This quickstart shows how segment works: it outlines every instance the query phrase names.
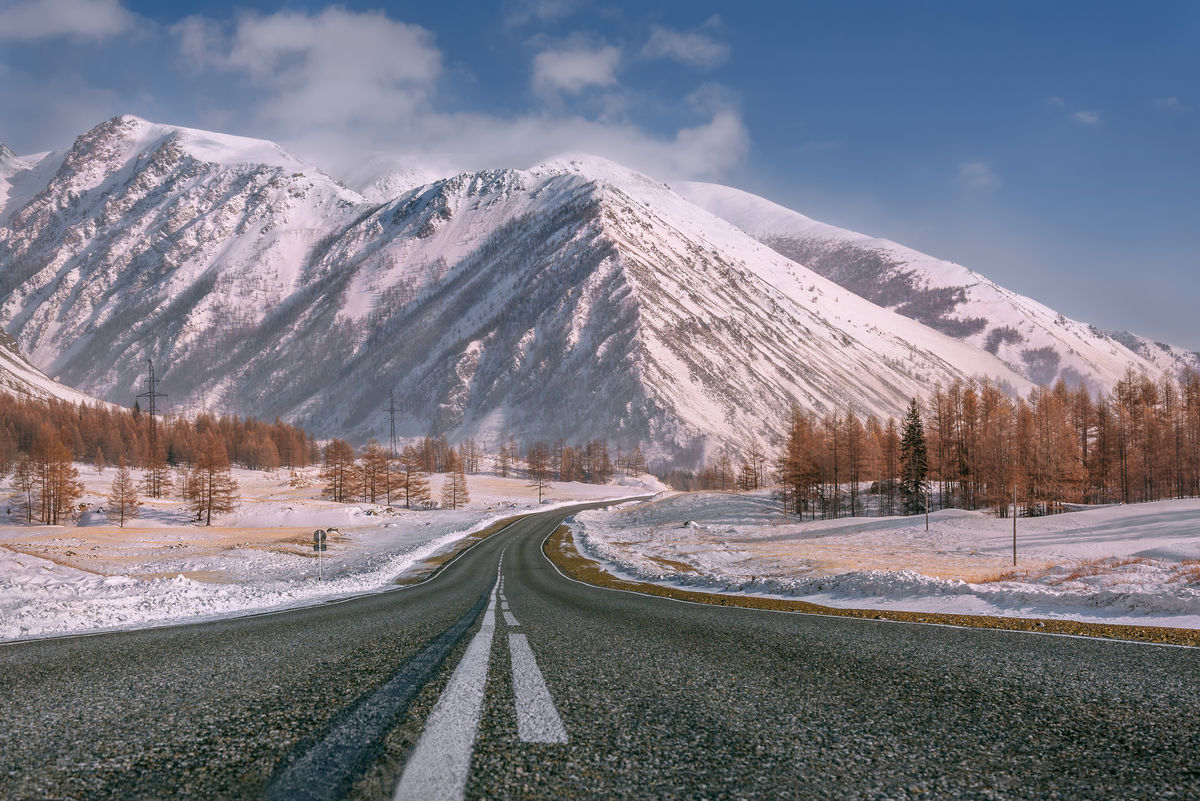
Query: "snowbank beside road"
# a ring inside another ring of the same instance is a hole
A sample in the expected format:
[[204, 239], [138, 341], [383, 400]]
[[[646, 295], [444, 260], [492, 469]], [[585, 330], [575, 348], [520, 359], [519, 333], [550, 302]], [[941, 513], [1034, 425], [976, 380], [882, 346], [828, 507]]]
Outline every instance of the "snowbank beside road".
[[950, 510], [934, 513], [927, 533], [922, 518], [850, 518], [828, 521], [785, 520], [767, 494], [691, 493], [626, 510], [582, 512], [575, 520], [576, 540], [584, 554], [600, 560], [625, 577], [699, 590], [793, 598], [836, 607], [1074, 619], [1085, 621], [1200, 628], [1200, 501], [1190, 500], [1112, 507], [1018, 521], [1018, 569], [1011, 568], [1012, 522], [981, 513]]

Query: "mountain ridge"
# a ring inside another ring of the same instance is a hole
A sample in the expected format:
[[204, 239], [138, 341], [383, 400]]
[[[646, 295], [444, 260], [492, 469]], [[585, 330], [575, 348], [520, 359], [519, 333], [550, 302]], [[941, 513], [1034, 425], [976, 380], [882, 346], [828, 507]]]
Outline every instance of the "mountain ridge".
[[1084, 384], [1094, 391], [1113, 387], [1128, 367], [1154, 374], [1200, 368], [1200, 355], [1172, 346], [1152, 347], [1147, 339], [1129, 333], [1118, 338], [1089, 324], [1073, 320], [1035, 300], [1005, 288], [965, 266], [933, 257], [891, 241], [825, 224], [766, 199], [730, 187], [698, 182], [679, 182], [673, 185], [687, 199], [736, 225], [757, 240], [872, 301], [997, 355], [1036, 384], [1050, 385], [1060, 378], [1072, 385]]
[[860, 414], [893, 415], [935, 383], [986, 376], [1015, 394], [1029, 391], [1030, 379], [986, 350], [880, 307], [789, 258], [654, 179], [602, 158], [569, 153], [530, 168], [463, 173], [369, 199], [269, 142], [166, 126], [125, 115], [99, 124], [66, 149], [26, 164], [13, 175], [24, 193], [0, 213], [0, 319], [37, 363], [59, 378], [103, 397], [125, 399], [149, 357], [159, 366], [177, 409], [217, 408], [263, 418], [286, 417], [321, 435], [380, 436], [387, 430], [382, 410], [390, 391], [401, 404], [400, 435], [477, 436], [492, 444], [509, 435], [576, 440], [603, 437], [644, 445], [664, 459], [693, 465], [719, 447], [741, 448], [752, 439], [770, 442], [793, 403], [818, 413], [853, 409]]

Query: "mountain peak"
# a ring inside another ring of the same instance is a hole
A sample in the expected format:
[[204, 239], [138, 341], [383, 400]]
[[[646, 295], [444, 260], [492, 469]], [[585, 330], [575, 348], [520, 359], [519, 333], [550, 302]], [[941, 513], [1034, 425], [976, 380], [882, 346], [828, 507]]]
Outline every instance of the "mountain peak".
[[151, 151], [169, 141], [179, 146], [184, 152], [200, 161], [228, 166], [247, 164], [284, 168], [299, 172], [315, 170], [314, 166], [293, 155], [277, 143], [267, 140], [239, 136], [153, 122], [131, 114], [121, 114], [97, 125], [77, 140], [76, 147], [82, 145], [91, 150], [98, 143], [105, 143], [110, 152], [125, 154]]
[[604, 181], [619, 186], [634, 184], [648, 184], [661, 187], [665, 185], [642, 173], [603, 157], [582, 153], [564, 153], [543, 162], [529, 169], [530, 173], [537, 176], [564, 175], [576, 174], [588, 179]]

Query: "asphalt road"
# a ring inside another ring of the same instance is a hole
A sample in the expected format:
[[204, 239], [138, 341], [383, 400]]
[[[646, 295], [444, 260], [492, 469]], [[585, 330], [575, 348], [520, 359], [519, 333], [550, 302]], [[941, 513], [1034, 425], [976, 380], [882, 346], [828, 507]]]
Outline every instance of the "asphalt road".
[[531, 516], [478, 545], [425, 585], [330, 605], [215, 623], [0, 645], [0, 798], [457, 798], [792, 798], [1123, 799], [1200, 798], [1200, 651], [978, 629], [963, 629], [703, 606], [589, 587], [565, 579], [542, 557], [540, 546], [564, 512]]

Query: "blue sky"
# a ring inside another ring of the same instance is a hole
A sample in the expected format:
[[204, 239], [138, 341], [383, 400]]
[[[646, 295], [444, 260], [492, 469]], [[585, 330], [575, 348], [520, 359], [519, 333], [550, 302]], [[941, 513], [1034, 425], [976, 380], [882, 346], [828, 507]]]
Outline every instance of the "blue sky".
[[488, 3], [167, 3], [126, 0], [0, 0], [0, 140], [22, 153], [58, 147], [101, 120], [126, 111], [159, 121], [276, 139], [337, 174], [372, 154], [387, 153], [457, 168], [525, 166], [563, 150], [594, 151], [661, 177], [715, 180], [763, 195], [819, 219], [888, 238], [963, 264], [1076, 318], [1200, 349], [1200, 12], [1195, 2], [693, 2], [633, 3], [551, 0]]

